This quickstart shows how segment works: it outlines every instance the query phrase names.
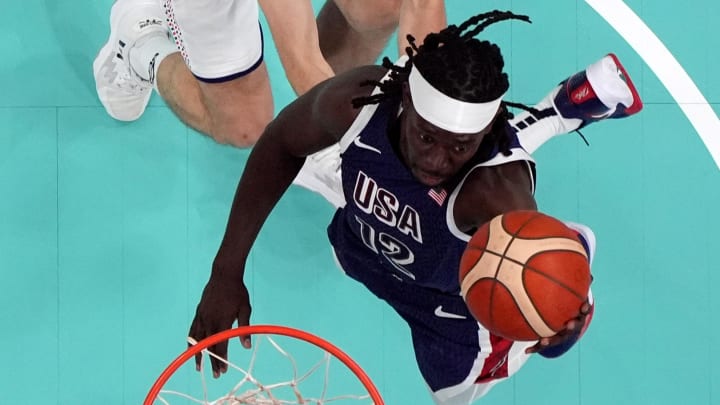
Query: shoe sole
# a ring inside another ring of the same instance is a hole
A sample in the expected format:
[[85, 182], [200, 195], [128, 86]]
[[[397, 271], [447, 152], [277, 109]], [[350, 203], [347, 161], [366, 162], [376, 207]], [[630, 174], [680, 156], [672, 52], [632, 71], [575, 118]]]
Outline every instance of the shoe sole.
[[607, 55], [613, 59], [613, 60], [618, 69], [622, 72], [623, 77], [631, 92], [633, 97], [633, 104], [627, 108], [625, 112], [628, 116], [636, 113], [640, 111], [643, 107], [643, 103], [637, 90], [631, 78], [615, 54], [611, 53]]

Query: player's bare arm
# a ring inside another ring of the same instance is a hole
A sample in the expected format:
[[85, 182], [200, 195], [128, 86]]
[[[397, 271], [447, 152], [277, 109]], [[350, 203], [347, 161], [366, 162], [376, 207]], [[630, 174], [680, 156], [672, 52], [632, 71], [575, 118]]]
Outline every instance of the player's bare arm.
[[235, 270], [243, 265], [256, 236], [269, 213], [296, 176], [306, 157], [338, 141], [352, 123], [359, 111], [352, 106], [351, 99], [367, 94], [372, 90], [357, 85], [364, 80], [378, 79], [385, 72], [382, 68], [370, 66], [356, 69], [323, 82], [282, 110], [266, 129], [260, 142], [254, 147], [239, 183], [225, 235], [213, 267], [213, 278], [234, 279], [243, 276]]
[[[372, 90], [356, 85], [364, 80], [379, 79], [385, 71], [378, 67], [365, 67], [338, 76], [320, 84], [285, 108], [266, 129], [264, 135], [251, 153], [236, 192], [224, 237], [213, 264], [211, 277], [204, 290], [189, 335], [198, 340], [231, 327], [235, 321], [241, 326], [249, 324], [251, 312], [248, 292], [243, 280], [246, 261], [250, 250], [261, 228], [272, 209], [287, 189], [303, 165], [305, 157], [336, 142], [348, 129], [358, 112], [351, 104], [351, 100], [358, 96], [366, 95]], [[228, 370], [225, 363], [212, 359], [213, 372], [216, 377]], [[213, 348], [214, 352], [223, 358], [227, 357], [227, 342]], [[250, 347], [250, 337], [244, 336], [241, 341], [245, 347]]]

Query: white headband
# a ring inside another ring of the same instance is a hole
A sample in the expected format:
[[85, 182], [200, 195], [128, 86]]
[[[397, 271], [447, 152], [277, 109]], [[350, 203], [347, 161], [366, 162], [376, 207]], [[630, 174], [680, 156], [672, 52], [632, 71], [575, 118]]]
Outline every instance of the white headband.
[[495, 100], [482, 103], [473, 103], [461, 101], [447, 96], [428, 83], [419, 71], [413, 66], [410, 73], [408, 82], [414, 107], [418, 114], [425, 120], [438, 127], [454, 133], [476, 133], [482, 131], [491, 123], [499, 108], [505, 93]]

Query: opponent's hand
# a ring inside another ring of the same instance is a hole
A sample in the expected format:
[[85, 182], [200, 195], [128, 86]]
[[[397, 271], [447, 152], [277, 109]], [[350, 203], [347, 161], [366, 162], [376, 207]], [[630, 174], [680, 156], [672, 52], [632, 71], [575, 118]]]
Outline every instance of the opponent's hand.
[[588, 320], [588, 316], [591, 312], [591, 305], [586, 301], [581, 307], [579, 316], [567, 322], [564, 329], [554, 336], [540, 339], [537, 344], [526, 349], [526, 353], [535, 353], [564, 343], [570, 339], [577, 339]]
[[[197, 307], [195, 316], [190, 328], [189, 336], [198, 341], [214, 334], [231, 328], [236, 320], [239, 326], [249, 325], [251, 310], [247, 288], [242, 282], [236, 283], [211, 278], [204, 289], [201, 300]], [[211, 356], [211, 363], [214, 377], [217, 378], [227, 371], [227, 364]], [[222, 358], [227, 360], [227, 341], [223, 341], [207, 349]], [[249, 335], [240, 336], [241, 344], [246, 348], [251, 348], [251, 340]], [[195, 355], [196, 369], [199, 371], [202, 358], [202, 352]]]

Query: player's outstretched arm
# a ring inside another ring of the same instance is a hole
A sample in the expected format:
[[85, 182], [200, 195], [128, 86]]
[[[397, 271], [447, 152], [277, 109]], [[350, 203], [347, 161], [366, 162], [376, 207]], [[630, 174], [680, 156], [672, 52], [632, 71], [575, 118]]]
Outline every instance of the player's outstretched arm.
[[[233, 326], [234, 321], [240, 326], [248, 325], [251, 312], [248, 292], [243, 280], [246, 260], [257, 236], [269, 214], [298, 173], [306, 157], [337, 142], [350, 126], [358, 112], [351, 104], [352, 98], [369, 94], [371, 89], [357, 86], [364, 80], [379, 80], [384, 70], [374, 65], [341, 75], [322, 83], [289, 105], [269, 124], [260, 140], [252, 150], [236, 191], [222, 243], [213, 263], [210, 279], [205, 287], [188, 335], [198, 341]], [[212, 365], [214, 376], [226, 371], [226, 366], [221, 362], [213, 360]], [[226, 358], [227, 345], [210, 348], [221, 357]], [[250, 347], [249, 337], [241, 337], [244, 347]]]

